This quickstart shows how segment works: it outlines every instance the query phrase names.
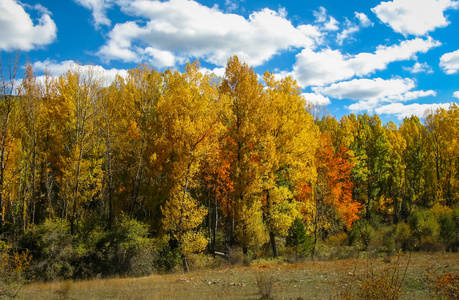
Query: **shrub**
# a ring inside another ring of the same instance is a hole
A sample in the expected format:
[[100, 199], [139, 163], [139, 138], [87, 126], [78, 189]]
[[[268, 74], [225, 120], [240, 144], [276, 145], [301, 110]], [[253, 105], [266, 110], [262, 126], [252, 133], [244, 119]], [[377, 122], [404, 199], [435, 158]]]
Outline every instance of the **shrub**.
[[415, 242], [409, 225], [403, 222], [396, 224], [395, 231], [395, 237], [394, 235], [395, 246], [396, 250], [409, 251], [413, 250]]
[[182, 262], [180, 253], [177, 247], [171, 247], [170, 242], [167, 243], [163, 243], [160, 247], [157, 257], [154, 263], [156, 269], [160, 272], [169, 272], [173, 270], [177, 266], [181, 264]]
[[56, 219], [47, 219], [44, 223], [36, 226], [25, 233], [21, 242], [28, 248], [32, 250], [33, 262], [31, 266], [32, 274], [38, 279], [48, 281], [53, 280], [58, 278], [63, 279], [67, 279], [72, 278], [74, 269], [71, 262], [75, 254], [72, 245], [73, 239], [69, 232], [70, 226], [66, 220]]
[[415, 240], [415, 247], [420, 250], [427, 251], [434, 251], [439, 250], [441, 246], [439, 242], [440, 231], [440, 227], [437, 221], [433, 212], [426, 210], [416, 210], [418, 211], [413, 211], [408, 220], [409, 225], [413, 236]]
[[410, 261], [410, 258], [404, 268], [401, 264], [400, 255], [396, 262], [391, 265], [385, 265], [381, 268], [377, 269], [373, 260], [369, 260], [366, 267], [360, 272], [356, 273], [349, 273], [349, 275], [344, 286], [335, 290], [335, 299], [357, 300], [358, 299], [372, 300], [399, 299], [403, 296], [403, 292], [402, 287]]
[[396, 249], [395, 235], [396, 231], [396, 227], [394, 226], [389, 226], [381, 229], [381, 243], [382, 247], [381, 250], [387, 253], [393, 253]]
[[256, 282], [258, 290], [258, 293], [261, 297], [261, 299], [273, 299], [272, 291], [274, 285], [274, 281], [273, 277], [263, 272], [261, 272], [257, 274], [256, 278]]
[[306, 230], [304, 224], [300, 218], [296, 218], [293, 223], [288, 232], [285, 243], [286, 247], [290, 247], [296, 253], [298, 257], [303, 257], [308, 255], [311, 250], [311, 238], [306, 234]]
[[6, 297], [10, 298], [14, 298], [22, 287], [26, 283], [25, 274], [28, 272], [31, 260], [31, 256], [27, 250], [19, 252], [15, 250], [8, 244], [0, 240], [0, 298]]
[[151, 274], [153, 270], [153, 240], [148, 237], [148, 226], [136, 220], [125, 217], [120, 219], [112, 230], [108, 232], [100, 238], [95, 246], [97, 251], [95, 257], [95, 264], [100, 274], [109, 276], [118, 275], [141, 276]]
[[447, 272], [443, 270], [439, 270], [428, 273], [425, 280], [426, 286], [429, 292], [433, 298], [438, 299], [459, 299], [459, 271], [451, 272]]
[[364, 220], [359, 220], [353, 227], [349, 234], [349, 245], [354, 245], [363, 250], [367, 250], [375, 236], [375, 231], [374, 229], [368, 221]]

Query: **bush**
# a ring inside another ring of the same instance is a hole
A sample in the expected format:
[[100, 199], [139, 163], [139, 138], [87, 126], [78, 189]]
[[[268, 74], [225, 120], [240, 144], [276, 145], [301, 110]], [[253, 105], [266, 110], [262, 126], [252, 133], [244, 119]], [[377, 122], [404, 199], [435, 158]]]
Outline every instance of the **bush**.
[[439, 270], [428, 273], [425, 280], [427, 289], [433, 298], [438, 299], [459, 299], [459, 271], [452, 272], [448, 272], [443, 270]]
[[156, 269], [160, 272], [169, 272], [175, 269], [175, 267], [181, 264], [182, 262], [181, 256], [178, 247], [171, 247], [170, 242], [166, 243], [163, 243], [160, 248], [158, 255], [154, 263]]
[[288, 232], [286, 239], [285, 246], [290, 248], [296, 253], [298, 257], [304, 257], [308, 255], [311, 250], [311, 238], [306, 234], [306, 230], [304, 224], [300, 218], [296, 218], [293, 223]]
[[256, 275], [256, 282], [258, 290], [258, 293], [261, 297], [261, 299], [273, 299], [272, 291], [273, 289], [274, 284], [274, 280], [272, 276], [268, 275], [263, 272], [260, 273]]
[[31, 256], [27, 250], [19, 252], [15, 250], [8, 244], [0, 240], [0, 298], [6, 297], [10, 298], [14, 298], [22, 287], [26, 282], [25, 278], [30, 266]]
[[46, 281], [57, 279], [72, 279], [74, 268], [71, 263], [75, 255], [72, 245], [73, 239], [69, 232], [70, 227], [68, 222], [64, 220], [58, 219], [53, 220], [47, 219], [44, 223], [36, 226], [25, 233], [21, 242], [28, 248], [32, 250], [33, 262], [31, 266], [32, 274], [38, 279]]
[[390, 265], [385, 265], [381, 268], [377, 268], [374, 261], [369, 260], [366, 267], [361, 272], [353, 273], [349, 273], [346, 283], [341, 288], [335, 289], [335, 299], [355, 300], [360, 299], [372, 300], [399, 299], [403, 296], [402, 286], [406, 276], [406, 272], [409, 266], [410, 258], [405, 266], [401, 266], [400, 255], [396, 262]]
[[412, 233], [409, 225], [405, 223], [401, 222], [403, 223], [398, 223], [395, 228], [395, 234], [394, 238], [395, 242], [395, 246], [396, 250], [409, 251], [413, 250], [414, 248], [415, 241], [412, 235]]
[[364, 220], [359, 220], [353, 227], [349, 234], [349, 245], [354, 245], [362, 250], [367, 250], [375, 236], [375, 231], [368, 221]]
[[420, 250], [427, 251], [436, 251], [441, 249], [441, 245], [439, 241], [440, 231], [440, 227], [437, 221], [433, 212], [426, 210], [416, 210], [418, 211], [413, 211], [408, 220], [409, 225], [414, 239], [415, 239], [415, 247]]
[[119, 275], [140, 276], [151, 274], [153, 270], [153, 240], [148, 237], [148, 226], [136, 220], [125, 217], [118, 221], [113, 229], [100, 237], [95, 245], [95, 249], [92, 256], [94, 260], [94, 264], [99, 274], [107, 276]]

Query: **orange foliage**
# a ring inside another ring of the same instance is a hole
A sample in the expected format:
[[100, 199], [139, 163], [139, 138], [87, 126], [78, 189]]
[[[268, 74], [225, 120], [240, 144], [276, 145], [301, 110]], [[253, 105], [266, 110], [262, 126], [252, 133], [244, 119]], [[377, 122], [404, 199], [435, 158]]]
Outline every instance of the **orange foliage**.
[[322, 183], [325, 188], [324, 194], [324, 204], [329, 205], [335, 208], [339, 215], [343, 220], [348, 230], [358, 218], [358, 213], [363, 206], [352, 198], [352, 192], [354, 185], [350, 178], [353, 165], [347, 154], [349, 149], [342, 144], [334, 151], [330, 140], [325, 133], [320, 136], [321, 144], [316, 155], [319, 176], [323, 181]]

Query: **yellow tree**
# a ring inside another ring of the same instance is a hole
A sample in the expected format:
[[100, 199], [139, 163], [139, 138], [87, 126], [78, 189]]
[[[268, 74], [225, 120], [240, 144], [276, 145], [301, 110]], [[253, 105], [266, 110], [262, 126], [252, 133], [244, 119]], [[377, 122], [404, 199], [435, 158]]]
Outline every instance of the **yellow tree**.
[[232, 244], [234, 240], [234, 233], [236, 233], [238, 241], [242, 246], [244, 252], [247, 253], [248, 248], [265, 243], [267, 239], [266, 228], [263, 221], [262, 200], [262, 193], [267, 182], [267, 175], [270, 169], [269, 164], [265, 164], [266, 160], [266, 155], [270, 155], [273, 144], [272, 140], [266, 139], [269, 129], [267, 119], [267, 102], [263, 87], [259, 82], [255, 71], [247, 65], [241, 63], [237, 57], [233, 57], [228, 60], [225, 76], [220, 87], [220, 101], [225, 102], [227, 108], [222, 116], [222, 123], [224, 127], [222, 153], [228, 159], [230, 166], [230, 178], [233, 183], [233, 189], [230, 201], [233, 207], [232, 211], [234, 215], [232, 217], [237, 226], [231, 226], [230, 239]]
[[120, 115], [117, 120], [117, 125], [120, 131], [117, 137], [116, 147], [120, 162], [123, 162], [122, 168], [125, 170], [118, 175], [118, 183], [120, 186], [118, 195], [122, 200], [119, 207], [126, 211], [131, 216], [138, 212], [143, 210], [148, 201], [146, 200], [151, 196], [148, 190], [152, 184], [152, 179], [155, 171], [151, 167], [150, 158], [155, 155], [155, 151], [152, 147], [157, 133], [155, 129], [157, 116], [156, 106], [163, 92], [163, 77], [161, 73], [146, 65], [140, 65], [137, 68], [130, 70], [127, 78], [119, 83], [115, 89], [120, 89], [115, 97], [115, 105], [119, 106]]
[[459, 201], [458, 190], [459, 186], [458, 157], [458, 142], [459, 108], [455, 103], [447, 109], [440, 108], [435, 111], [430, 112], [426, 117], [425, 123], [428, 130], [435, 162], [436, 178], [436, 194], [435, 201], [443, 205], [452, 206]]
[[23, 173], [23, 179], [26, 183], [24, 195], [29, 201], [24, 200], [23, 207], [23, 224], [25, 229], [28, 222], [35, 223], [37, 212], [39, 215], [38, 202], [40, 197], [39, 188], [39, 165], [43, 162], [44, 154], [40, 149], [40, 142], [43, 138], [42, 114], [43, 110], [43, 100], [44, 96], [42, 87], [39, 83], [34, 75], [33, 70], [31, 65], [26, 65], [26, 69], [19, 93], [21, 97], [21, 117], [24, 124], [22, 128], [22, 137], [23, 155], [25, 166]]
[[261, 137], [265, 145], [262, 156], [263, 160], [261, 163], [269, 168], [264, 179], [264, 191], [263, 208], [274, 257], [278, 255], [275, 238], [276, 235], [285, 236], [295, 219], [299, 214], [299, 204], [295, 200], [299, 187], [306, 185], [312, 186], [316, 180], [315, 159], [315, 154], [317, 146], [318, 130], [314, 125], [312, 116], [306, 110], [306, 102], [299, 87], [294, 80], [289, 77], [279, 80], [275, 80], [274, 75], [267, 72], [264, 76], [267, 111], [265, 117], [268, 122], [264, 124], [268, 130], [266, 135]]
[[182, 257], [184, 270], [188, 272], [188, 265], [187, 258], [191, 253], [201, 251], [205, 248], [207, 242], [202, 233], [198, 228], [203, 221], [207, 210], [199, 205], [196, 199], [196, 194], [199, 190], [199, 182], [198, 177], [201, 164], [206, 154], [213, 147], [209, 138], [216, 126], [218, 118], [217, 111], [214, 104], [217, 98], [217, 92], [209, 77], [202, 75], [199, 71], [199, 63], [186, 65], [186, 70], [184, 74], [174, 71], [166, 71], [164, 78], [164, 83], [168, 88], [160, 99], [157, 106], [158, 116], [158, 124], [160, 131], [156, 144], [156, 148], [159, 155], [158, 159], [166, 161], [162, 164], [167, 170], [167, 176], [170, 183], [170, 189], [168, 193], [168, 198], [163, 210], [163, 227], [178, 244]]
[[101, 167], [101, 156], [103, 144], [97, 140], [96, 129], [97, 100], [101, 87], [100, 75], [94, 69], [89, 67], [87, 71], [77, 70], [70, 70], [65, 74], [59, 77], [57, 85], [62, 102], [68, 107], [66, 123], [61, 127], [64, 131], [63, 145], [63, 153], [66, 156], [62, 158], [63, 168], [61, 186], [61, 197], [65, 200], [66, 206], [65, 211], [69, 211], [69, 215], [72, 235], [75, 230], [75, 223], [82, 213], [81, 209], [83, 204], [87, 203], [99, 194], [102, 174]]
[[16, 95], [17, 92], [16, 77], [18, 69], [19, 52], [13, 57], [9, 57], [9, 63], [8, 68], [3, 69], [3, 61], [0, 56], [0, 232], [2, 232], [7, 211], [8, 199], [12, 181], [14, 181], [18, 174], [17, 165], [18, 152], [20, 151], [20, 146], [19, 133], [21, 128], [19, 99]]

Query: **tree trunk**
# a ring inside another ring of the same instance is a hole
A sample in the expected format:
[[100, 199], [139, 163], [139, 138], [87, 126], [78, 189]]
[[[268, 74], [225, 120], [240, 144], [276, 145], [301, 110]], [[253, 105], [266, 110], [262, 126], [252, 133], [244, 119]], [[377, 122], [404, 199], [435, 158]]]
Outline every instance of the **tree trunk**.
[[190, 272], [189, 271], [189, 267], [186, 255], [182, 254], [182, 260], [185, 274], [186, 273]]
[[270, 231], [269, 235], [270, 237], [270, 241], [273, 253], [273, 257], [277, 257], [278, 255], [278, 251], [275, 239], [275, 235], [274, 232]]

